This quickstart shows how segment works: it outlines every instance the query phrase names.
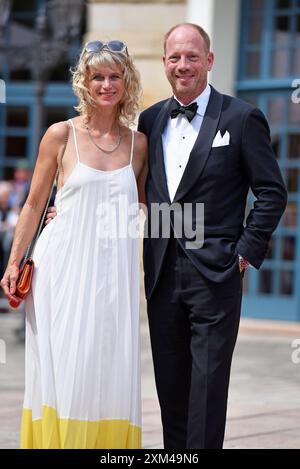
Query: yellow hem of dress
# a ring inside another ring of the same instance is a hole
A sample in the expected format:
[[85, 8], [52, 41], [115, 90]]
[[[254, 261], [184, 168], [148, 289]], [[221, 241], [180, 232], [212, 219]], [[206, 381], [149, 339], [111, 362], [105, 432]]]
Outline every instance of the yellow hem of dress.
[[74, 419], [59, 418], [55, 409], [47, 406], [42, 406], [42, 417], [36, 420], [32, 420], [32, 410], [23, 408], [21, 431], [20, 444], [21, 449], [141, 449], [141, 428], [131, 423], [127, 420], [111, 420], [89, 421]]

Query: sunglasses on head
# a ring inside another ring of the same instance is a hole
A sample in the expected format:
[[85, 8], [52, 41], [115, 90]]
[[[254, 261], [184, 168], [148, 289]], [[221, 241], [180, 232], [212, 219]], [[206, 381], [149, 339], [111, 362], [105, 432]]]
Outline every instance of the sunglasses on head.
[[120, 53], [126, 52], [128, 55], [127, 47], [125, 43], [121, 41], [117, 40], [111, 40], [113, 41], [106, 42], [98, 41], [94, 41], [88, 42], [85, 46], [85, 52], [90, 53], [96, 53], [101, 51], [105, 49], [111, 52]]

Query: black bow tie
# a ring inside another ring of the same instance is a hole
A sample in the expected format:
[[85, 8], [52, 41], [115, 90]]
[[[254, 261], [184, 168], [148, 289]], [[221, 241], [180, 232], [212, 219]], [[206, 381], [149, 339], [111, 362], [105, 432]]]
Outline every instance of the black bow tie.
[[195, 115], [196, 115], [198, 107], [198, 104], [195, 102], [187, 106], [181, 106], [178, 101], [174, 100], [171, 107], [170, 113], [171, 119], [175, 118], [180, 114], [182, 114], [186, 116], [189, 122], [191, 122]]

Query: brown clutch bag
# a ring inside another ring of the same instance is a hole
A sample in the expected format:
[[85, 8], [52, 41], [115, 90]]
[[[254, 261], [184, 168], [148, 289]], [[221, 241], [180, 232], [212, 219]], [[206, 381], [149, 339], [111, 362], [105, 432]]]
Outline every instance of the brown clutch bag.
[[23, 263], [20, 269], [18, 278], [16, 284], [16, 288], [15, 295], [20, 299], [15, 301], [11, 300], [9, 303], [11, 307], [16, 308], [18, 307], [22, 300], [26, 297], [29, 292], [31, 285], [34, 269], [34, 261], [30, 258], [26, 258]]
[[34, 269], [34, 263], [32, 259], [31, 258], [27, 258], [22, 265], [19, 274], [16, 286], [16, 291], [15, 293], [19, 298], [24, 299], [28, 293], [31, 287], [32, 278]]

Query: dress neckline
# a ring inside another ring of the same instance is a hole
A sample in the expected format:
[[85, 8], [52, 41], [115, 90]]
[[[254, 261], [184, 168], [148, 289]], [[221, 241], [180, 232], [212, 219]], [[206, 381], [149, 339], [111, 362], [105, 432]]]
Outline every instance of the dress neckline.
[[134, 146], [135, 134], [134, 130], [131, 130], [132, 139], [131, 139], [130, 160], [128, 164], [126, 166], [122, 166], [113, 170], [102, 170], [94, 167], [82, 162], [80, 156], [78, 145], [76, 129], [72, 119], [68, 119], [71, 124], [73, 132], [75, 148], [77, 159], [77, 163], [92, 170], [103, 173], [105, 172], [112, 173], [132, 166], [133, 155], [134, 151]]
[[121, 167], [110, 170], [104, 170], [95, 168], [84, 163], [80, 161], [78, 163], [79, 165], [96, 172], [103, 173], [114, 173], [128, 168], [132, 167], [132, 164], [130, 163], [125, 166], [121, 166]]

